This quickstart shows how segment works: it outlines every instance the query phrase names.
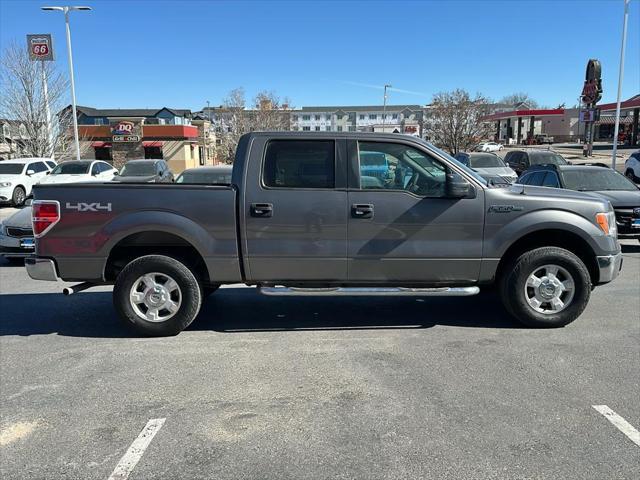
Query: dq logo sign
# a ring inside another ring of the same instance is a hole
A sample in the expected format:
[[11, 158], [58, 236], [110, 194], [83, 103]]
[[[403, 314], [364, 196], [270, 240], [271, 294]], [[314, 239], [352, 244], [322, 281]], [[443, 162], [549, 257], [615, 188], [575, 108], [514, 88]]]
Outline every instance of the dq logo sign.
[[601, 75], [601, 66], [599, 61], [595, 59], [590, 59], [588, 62], [585, 76], [585, 80], [581, 96], [584, 103], [588, 105], [597, 103], [601, 99], [603, 90], [602, 88]]
[[125, 121], [120, 121], [116, 126], [112, 128], [112, 134], [117, 135], [128, 135], [132, 133], [134, 126], [135, 125], [131, 122]]

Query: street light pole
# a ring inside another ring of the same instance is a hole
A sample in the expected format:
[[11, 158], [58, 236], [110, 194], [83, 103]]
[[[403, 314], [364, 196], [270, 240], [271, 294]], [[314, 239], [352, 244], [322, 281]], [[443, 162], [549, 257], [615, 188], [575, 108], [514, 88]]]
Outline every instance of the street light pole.
[[78, 129], [75, 88], [74, 71], [73, 64], [71, 38], [69, 18], [69, 12], [74, 10], [83, 11], [92, 10], [91, 7], [85, 6], [65, 6], [63, 7], [41, 7], [42, 10], [53, 11], [62, 11], [65, 16], [66, 37], [70, 79], [72, 106], [72, 111], [74, 131], [74, 135], [76, 155], [76, 159], [81, 160]]
[[393, 87], [389, 84], [385, 84], [384, 86], [383, 103], [383, 133], [385, 133], [386, 116], [386, 112], [387, 92], [387, 88], [391, 88]]
[[628, 17], [628, 9], [630, 0], [624, 0], [624, 14], [622, 38], [619, 73], [617, 96], [616, 112], [614, 132], [614, 140], [612, 152], [612, 168], [616, 170], [616, 160], [618, 140], [620, 115], [621, 103], [621, 93], [624, 74], [624, 62], [626, 42]]

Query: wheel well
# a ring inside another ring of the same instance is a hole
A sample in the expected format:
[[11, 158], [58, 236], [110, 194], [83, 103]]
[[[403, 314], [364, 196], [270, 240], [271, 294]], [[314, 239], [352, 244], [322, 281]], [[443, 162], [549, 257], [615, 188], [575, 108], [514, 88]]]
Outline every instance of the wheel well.
[[164, 255], [175, 259], [183, 263], [192, 270], [199, 280], [205, 283], [209, 282], [208, 270], [203, 258], [193, 245], [178, 235], [160, 231], [147, 231], [130, 235], [119, 241], [111, 250], [104, 269], [104, 276], [106, 281], [114, 281], [121, 270], [130, 262], [136, 258], [147, 255]]
[[565, 249], [573, 253], [580, 258], [587, 268], [593, 285], [597, 284], [599, 279], [599, 271], [595, 253], [586, 241], [576, 234], [565, 230], [554, 230], [542, 230], [530, 233], [520, 238], [510, 246], [500, 260], [496, 273], [496, 279], [500, 277], [504, 269], [516, 258], [526, 252], [536, 248], [553, 246]]

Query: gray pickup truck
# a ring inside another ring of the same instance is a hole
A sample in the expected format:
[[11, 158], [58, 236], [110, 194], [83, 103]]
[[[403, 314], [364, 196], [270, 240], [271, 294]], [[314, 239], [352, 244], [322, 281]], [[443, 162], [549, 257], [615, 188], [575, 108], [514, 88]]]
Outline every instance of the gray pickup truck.
[[[84, 282], [66, 289], [67, 294], [97, 285], [114, 284], [114, 306], [124, 321], [145, 335], [175, 335], [188, 326], [198, 314], [204, 297], [223, 284], [243, 283], [257, 287], [262, 294], [278, 296], [314, 295], [323, 296], [371, 295], [466, 296], [496, 285], [507, 311], [525, 325], [540, 327], [564, 326], [578, 317], [587, 305], [593, 287], [612, 281], [623, 266], [613, 209], [608, 202], [574, 191], [526, 186], [496, 187], [445, 153], [418, 138], [393, 134], [279, 132], [246, 134], [238, 144], [230, 185], [168, 184], [76, 184], [35, 186], [32, 212], [37, 254], [25, 262], [29, 275], [34, 279]], [[386, 160], [369, 166], [369, 158]]]

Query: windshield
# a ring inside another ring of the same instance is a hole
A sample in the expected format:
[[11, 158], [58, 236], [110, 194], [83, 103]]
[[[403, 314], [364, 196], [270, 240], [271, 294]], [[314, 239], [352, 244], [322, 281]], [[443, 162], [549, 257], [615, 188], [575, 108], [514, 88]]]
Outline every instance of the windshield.
[[471, 154], [469, 160], [471, 168], [484, 168], [505, 167], [505, 165], [500, 157], [496, 155], [488, 154]]
[[529, 155], [531, 165], [544, 164], [565, 165], [569, 163], [561, 156], [553, 152], [530, 152]]
[[608, 190], [637, 191], [638, 189], [634, 184], [622, 175], [612, 170], [603, 170], [599, 169], [589, 170], [570, 170], [563, 172], [566, 188], [573, 190], [584, 191], [606, 191]]
[[51, 175], [63, 174], [65, 175], [84, 174], [88, 173], [89, 168], [91, 164], [90, 162], [66, 162], [58, 165], [51, 171]]
[[447, 153], [431, 144], [427, 143], [428, 147], [443, 156], [463, 170], [470, 175], [474, 177], [477, 181], [486, 186], [488, 185], [488, 182], [481, 176], [476, 172], [471, 169]]
[[219, 171], [221, 172], [209, 171], [200, 172], [196, 171], [185, 171], [177, 178], [176, 183], [212, 184], [231, 184], [231, 172]]
[[148, 162], [133, 162], [125, 164], [120, 173], [123, 176], [148, 176], [155, 175], [155, 170], [154, 163]]
[[22, 173], [24, 166], [23, 164], [16, 163], [10, 164], [12, 163], [6, 164], [0, 163], [0, 174], [9, 175], [18, 175]]

